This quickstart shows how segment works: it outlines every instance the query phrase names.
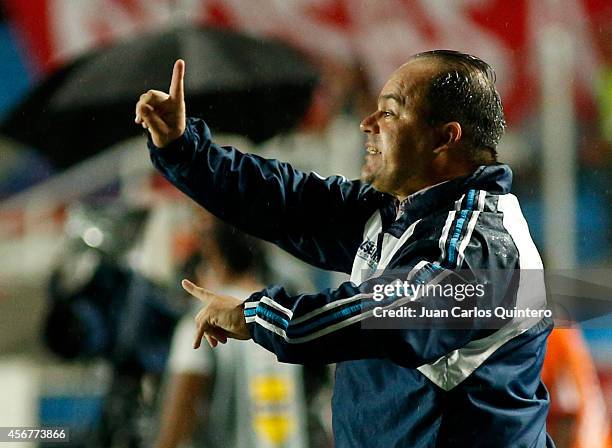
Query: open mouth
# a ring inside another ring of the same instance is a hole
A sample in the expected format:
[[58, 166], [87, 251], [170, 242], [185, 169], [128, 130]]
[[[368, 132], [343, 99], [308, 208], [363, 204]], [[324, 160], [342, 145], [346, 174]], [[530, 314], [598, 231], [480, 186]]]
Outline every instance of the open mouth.
[[379, 154], [380, 152], [378, 149], [373, 146], [367, 146], [366, 149], [367, 153], [373, 155]]

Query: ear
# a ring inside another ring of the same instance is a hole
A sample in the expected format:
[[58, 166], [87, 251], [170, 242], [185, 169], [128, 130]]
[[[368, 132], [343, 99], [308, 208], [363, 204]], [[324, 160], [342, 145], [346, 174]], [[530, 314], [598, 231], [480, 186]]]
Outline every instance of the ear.
[[462, 128], [459, 122], [454, 121], [442, 125], [439, 143], [439, 146], [433, 152], [437, 154], [459, 143], [462, 137]]

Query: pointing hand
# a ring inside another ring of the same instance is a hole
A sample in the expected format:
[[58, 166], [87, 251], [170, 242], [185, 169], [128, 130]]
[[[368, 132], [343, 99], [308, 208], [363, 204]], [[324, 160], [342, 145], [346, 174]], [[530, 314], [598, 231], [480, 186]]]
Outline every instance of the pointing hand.
[[194, 348], [198, 348], [204, 336], [211, 347], [215, 347], [218, 342], [225, 343], [228, 338], [240, 339], [245, 340], [251, 338], [243, 312], [242, 301], [236, 298], [217, 294], [199, 287], [188, 280], [182, 280], [182, 286], [187, 292], [200, 300], [205, 305], [195, 318], [198, 328], [194, 344]]
[[169, 92], [167, 93], [155, 90], [150, 90], [142, 95], [136, 105], [136, 112], [135, 123], [140, 124], [150, 132], [153, 142], [158, 148], [162, 148], [178, 138], [184, 133], [186, 125], [186, 116], [184, 96], [184, 84], [185, 62], [180, 59], [175, 62]]

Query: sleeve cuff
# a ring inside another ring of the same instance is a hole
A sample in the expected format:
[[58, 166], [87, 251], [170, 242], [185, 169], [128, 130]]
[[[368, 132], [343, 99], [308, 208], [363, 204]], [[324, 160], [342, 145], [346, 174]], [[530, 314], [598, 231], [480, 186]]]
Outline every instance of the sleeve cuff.
[[210, 130], [202, 120], [190, 116], [186, 120], [186, 127], [184, 132], [180, 137], [173, 141], [163, 148], [159, 148], [155, 146], [149, 133], [147, 133], [147, 145], [152, 157], [170, 164], [176, 164], [191, 159], [194, 148], [200, 140], [210, 141], [212, 137]]
[[150, 134], [148, 132], [147, 141], [147, 145], [151, 155], [152, 156], [172, 164], [180, 162], [183, 160], [186, 153], [186, 146], [188, 142], [187, 138], [188, 128], [185, 131], [180, 137], [173, 141], [163, 148], [156, 147], [153, 142]]
[[256, 292], [249, 297], [243, 304], [243, 311], [246, 323], [250, 334], [254, 341], [255, 339], [255, 330], [256, 324], [255, 320], [257, 312], [257, 309], [262, 292]]

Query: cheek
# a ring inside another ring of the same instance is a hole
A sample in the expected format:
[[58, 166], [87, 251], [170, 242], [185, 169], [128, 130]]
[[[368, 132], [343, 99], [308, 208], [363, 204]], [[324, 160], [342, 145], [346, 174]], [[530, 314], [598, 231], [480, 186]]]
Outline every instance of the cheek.
[[397, 144], [398, 139], [398, 135], [397, 134], [393, 129], [385, 128], [381, 128], [381, 141], [382, 139], [384, 145], [389, 146], [391, 146]]
[[387, 128], [385, 132], [381, 132], [381, 137], [384, 147], [389, 151], [397, 151], [401, 149], [405, 149], [410, 148], [414, 145], [414, 139], [412, 134], [409, 129], [401, 128], [403, 129], [391, 128]]

